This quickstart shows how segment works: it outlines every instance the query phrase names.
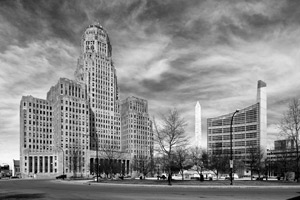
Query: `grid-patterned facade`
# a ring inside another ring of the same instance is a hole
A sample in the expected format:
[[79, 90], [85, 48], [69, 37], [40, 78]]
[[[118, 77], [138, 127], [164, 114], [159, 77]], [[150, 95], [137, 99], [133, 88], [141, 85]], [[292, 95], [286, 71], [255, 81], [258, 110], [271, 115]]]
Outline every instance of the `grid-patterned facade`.
[[20, 159], [21, 173], [30, 176], [32, 176], [37, 173], [52, 173], [57, 172], [57, 156], [54, 151], [54, 143], [53, 120], [53, 108], [51, 104], [46, 100], [32, 97], [33, 96], [23, 96], [20, 103], [20, 146]]
[[51, 88], [47, 95], [47, 100], [52, 104], [54, 118], [53, 122], [55, 150], [60, 154], [59, 161], [59, 173], [68, 173], [72, 172], [76, 174], [82, 174], [86, 175], [88, 167], [89, 153], [89, 105], [86, 99], [86, 90], [85, 84], [64, 78], [60, 78], [57, 84]]
[[[116, 70], [113, 64], [112, 57], [112, 48], [107, 34], [103, 27], [98, 24], [93, 24], [86, 29], [81, 40], [81, 52], [75, 73], [75, 80], [60, 78], [57, 84], [51, 87], [47, 95], [47, 100], [40, 99], [29, 96], [23, 96], [20, 105], [20, 165], [22, 177], [38, 176], [39, 177], [52, 177], [61, 174], [87, 176], [95, 172], [95, 164], [99, 164], [107, 162], [107, 158], [103, 157], [103, 152], [108, 149], [115, 152], [121, 153], [121, 157], [116, 158], [116, 161], [122, 165], [122, 173], [126, 172], [129, 173], [129, 154], [131, 150], [121, 147], [121, 141], [126, 137], [121, 137], [121, 123], [120, 102], [118, 96], [118, 91]], [[135, 119], [135, 135], [138, 141], [131, 152], [135, 152], [137, 156], [143, 153], [148, 155], [150, 146], [153, 145], [153, 135], [149, 134], [152, 130], [152, 125], [148, 115], [148, 105], [146, 100], [138, 100], [137, 108], [129, 106], [128, 108], [132, 114], [127, 115]], [[152, 142], [149, 142], [150, 138], [152, 138]]]
[[90, 123], [92, 143], [91, 149], [97, 148], [96, 142], [98, 142], [100, 149], [109, 147], [110, 149], [120, 150], [120, 118], [118, 94], [117, 79], [116, 70], [113, 64], [112, 57], [112, 49], [108, 35], [104, 29], [99, 24], [95, 24], [89, 26], [83, 34], [81, 42], [81, 54], [78, 60], [78, 64], [75, 75], [77, 81], [85, 83], [87, 87], [87, 99], [90, 105]]
[[[235, 115], [232, 128], [233, 140], [233, 154], [235, 160], [246, 160], [252, 148], [256, 148], [260, 146], [259, 123], [259, 103], [258, 103], [239, 111], [239, 113]], [[216, 118], [211, 118], [207, 120], [208, 126], [208, 152], [212, 154], [218, 154], [216, 155], [225, 154], [230, 154], [230, 128], [231, 118], [233, 113], [229, 113], [231, 114], [221, 116]]]
[[[265, 144], [266, 136], [266, 93], [265, 89], [266, 85], [264, 82], [260, 81], [258, 83], [258, 94], [257, 103], [245, 108], [240, 110], [233, 118], [232, 133], [232, 139], [233, 159], [242, 161], [248, 166], [250, 161], [250, 154], [257, 150], [266, 147], [266, 142]], [[218, 117], [212, 118], [207, 119], [207, 133], [208, 137], [207, 141], [208, 153], [216, 155], [229, 155], [231, 143], [230, 138], [230, 126], [233, 113], [229, 113]]]
[[129, 97], [122, 101], [121, 108], [122, 122], [121, 120], [122, 128], [122, 140], [121, 147], [122, 151], [130, 153], [132, 159], [149, 159], [153, 151], [154, 140], [152, 126], [152, 122], [149, 117], [148, 110], [148, 103], [146, 100], [134, 97]]

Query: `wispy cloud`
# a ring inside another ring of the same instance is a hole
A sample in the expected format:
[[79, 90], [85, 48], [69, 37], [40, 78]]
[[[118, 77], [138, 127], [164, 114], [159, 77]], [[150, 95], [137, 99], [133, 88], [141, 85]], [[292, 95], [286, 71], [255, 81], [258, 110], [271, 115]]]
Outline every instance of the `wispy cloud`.
[[[113, 48], [113, 58], [117, 73], [122, 98], [132, 95], [148, 99], [150, 114], [154, 116], [163, 111], [176, 106], [189, 123], [187, 131], [191, 136], [194, 132], [194, 108], [196, 101], [200, 101], [202, 108], [202, 123], [204, 135], [206, 132], [206, 119], [230, 112], [238, 107], [243, 108], [255, 103], [257, 82], [260, 78], [267, 83], [268, 99], [268, 137], [271, 141], [278, 138], [277, 123], [286, 107], [289, 98], [299, 97], [300, 78], [299, 23], [300, 14], [298, 10], [300, 1], [274, 1], [270, 0], [258, 1], [185, 1], [181, 0], [163, 1], [148, 0], [112, 1], [91, 0], [85, 1], [42, 1], [0, 1], [0, 94], [1, 122], [0, 141], [7, 141], [0, 144], [0, 152], [7, 154], [6, 147], [17, 159], [19, 143], [19, 103], [22, 95], [32, 95], [44, 99], [47, 91], [61, 77], [72, 78], [80, 51], [80, 38], [87, 25], [98, 20], [108, 32]], [[1, 156], [0, 164], [12, 158]]]

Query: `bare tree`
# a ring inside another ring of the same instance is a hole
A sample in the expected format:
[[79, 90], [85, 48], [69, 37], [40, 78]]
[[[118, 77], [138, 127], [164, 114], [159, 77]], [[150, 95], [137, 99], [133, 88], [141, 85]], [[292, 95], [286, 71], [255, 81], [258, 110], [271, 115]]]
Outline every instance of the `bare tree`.
[[[73, 143], [73, 151], [69, 151], [70, 157], [71, 158], [69, 162], [70, 162], [70, 170], [74, 171], [73, 172], [73, 177], [76, 178], [78, 173], [78, 172], [82, 173], [82, 168], [84, 165], [83, 161], [82, 148], [81, 144], [79, 143], [77, 139], [76, 138], [76, 143]], [[81, 175], [82, 177], [82, 174]]]
[[150, 170], [151, 176], [154, 176], [155, 165], [154, 160], [154, 149], [152, 145], [150, 148]]
[[158, 179], [159, 179], [160, 174], [165, 172], [166, 166], [167, 166], [166, 163], [166, 159], [164, 157], [166, 156], [157, 156], [159, 157], [155, 157], [154, 160], [154, 165], [155, 163], [156, 171], [155, 169]]
[[120, 160], [122, 156], [122, 153], [119, 151], [114, 149], [113, 146], [109, 145], [106, 145], [105, 147], [101, 149], [101, 158], [102, 156], [105, 160], [103, 164], [104, 165], [102, 168], [104, 171], [107, 177], [109, 176], [112, 177], [112, 175], [117, 173], [120, 172], [121, 172], [121, 164], [117, 161]]
[[185, 168], [189, 165], [190, 165], [189, 153], [187, 148], [185, 147], [177, 147], [175, 150], [174, 156], [174, 160], [175, 164], [179, 170], [180, 173], [182, 177], [182, 180], [184, 180], [184, 176], [183, 172]]
[[296, 158], [295, 160], [296, 164], [296, 178], [298, 183], [299, 181], [299, 140], [300, 120], [300, 105], [299, 100], [295, 99], [293, 99], [289, 104], [287, 111], [284, 113], [279, 125], [280, 130], [281, 134], [294, 141], [295, 146]]
[[263, 158], [264, 160], [264, 154], [263, 149], [258, 146], [252, 145], [254, 146], [250, 146], [248, 150], [248, 160], [250, 168], [251, 178], [252, 181], [253, 179], [253, 173], [255, 170], [258, 174], [258, 178], [260, 179], [260, 176], [264, 166]]
[[293, 157], [293, 151], [292, 153], [290, 149], [287, 149], [285, 148], [280, 150], [280, 151], [281, 152], [276, 154], [276, 158], [273, 167], [274, 165], [274, 170], [276, 173], [278, 178], [280, 179], [280, 177], [284, 177], [284, 179], [286, 179], [285, 175], [286, 175], [288, 171], [291, 171], [296, 168], [295, 163], [291, 162], [291, 158]]
[[151, 176], [154, 176], [155, 164], [154, 166], [153, 148], [154, 147], [150, 147], [150, 156], [144, 155], [135, 156], [133, 160], [133, 164], [132, 166], [133, 170], [136, 170], [143, 174], [144, 180], [149, 172]]
[[229, 165], [228, 161], [229, 159], [229, 155], [225, 154], [223, 154], [220, 152], [216, 151], [215, 153], [209, 155], [209, 166], [208, 168], [214, 172], [218, 179], [220, 174], [224, 173], [228, 173]]
[[153, 166], [151, 158], [150, 158], [146, 156], [141, 156], [138, 160], [138, 167], [139, 171], [143, 174], [145, 180], [146, 175], [153, 169]]
[[155, 131], [155, 140], [158, 144], [160, 148], [159, 149], [160, 152], [166, 156], [168, 164], [168, 182], [170, 186], [171, 184], [171, 178], [172, 172], [171, 170], [173, 154], [176, 147], [183, 146], [187, 145], [188, 141], [188, 139], [185, 133], [185, 129], [186, 123], [184, 119], [180, 117], [180, 116], [177, 110], [173, 109], [174, 110], [169, 110], [169, 112], [165, 115], [161, 115], [161, 123], [159, 127], [155, 120], [156, 119], [153, 119]]
[[[202, 172], [204, 167], [204, 163], [202, 157], [202, 150], [200, 148], [196, 147], [192, 148], [191, 148], [190, 152], [193, 165], [195, 166], [193, 168], [198, 174], [200, 178], [202, 176]], [[201, 179], [202, 178], [198, 179], [201, 180]]]

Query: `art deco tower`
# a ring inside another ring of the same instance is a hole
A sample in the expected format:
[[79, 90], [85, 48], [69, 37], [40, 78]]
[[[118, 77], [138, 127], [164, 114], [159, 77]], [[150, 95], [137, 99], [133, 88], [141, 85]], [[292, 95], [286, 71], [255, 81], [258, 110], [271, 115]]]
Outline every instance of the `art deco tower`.
[[197, 147], [201, 147], [202, 136], [201, 127], [201, 107], [199, 101], [197, 101], [195, 108], [195, 146]]
[[89, 26], [84, 33], [81, 40], [81, 54], [78, 60], [78, 65], [75, 74], [76, 81], [86, 83], [87, 97], [90, 107], [90, 113], [91, 149], [102, 148], [108, 148], [116, 150], [120, 150], [120, 118], [117, 81], [116, 70], [113, 64], [112, 57], [112, 49], [108, 35], [106, 31], [98, 22]]
[[[122, 124], [128, 128], [123, 127], [123, 134], [121, 138], [121, 107], [118, 95], [117, 75], [112, 59], [112, 49], [107, 32], [98, 22], [87, 27], [81, 38], [81, 48], [75, 75], [75, 80], [60, 78], [57, 84], [51, 87], [47, 95], [47, 99], [41, 99], [30, 96], [23, 96], [20, 105], [20, 165], [22, 177], [37, 177], [41, 178], [52, 177], [63, 174], [70, 176], [87, 176], [104, 171], [104, 166], [114, 165], [119, 166], [119, 173], [129, 174], [130, 164], [130, 155], [143, 158], [152, 156], [153, 144], [153, 137], [152, 124], [149, 118], [147, 100], [132, 97], [124, 100]], [[108, 163], [108, 157], [113, 161]]]

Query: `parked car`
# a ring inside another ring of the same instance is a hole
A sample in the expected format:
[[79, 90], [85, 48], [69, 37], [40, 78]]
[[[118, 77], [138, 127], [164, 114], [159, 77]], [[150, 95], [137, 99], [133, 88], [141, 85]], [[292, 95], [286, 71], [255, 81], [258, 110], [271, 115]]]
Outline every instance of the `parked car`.
[[172, 175], [172, 180], [182, 180], [182, 176], [179, 174], [176, 174]]
[[55, 178], [57, 179], [63, 179], [67, 178], [67, 175], [63, 174], [64, 175], [60, 175]]
[[160, 177], [160, 179], [166, 180], [165, 179], [167, 178], [167, 174], [166, 173], [162, 173]]
[[[97, 181], [97, 176], [94, 176], [93, 179], [95, 181]], [[100, 176], [98, 176], [98, 180], [102, 179], [102, 177]]]
[[[238, 179], [239, 178], [237, 174], [233, 174], [233, 180], [236, 179]], [[229, 174], [225, 176], [225, 180], [230, 180], [230, 175]]]

